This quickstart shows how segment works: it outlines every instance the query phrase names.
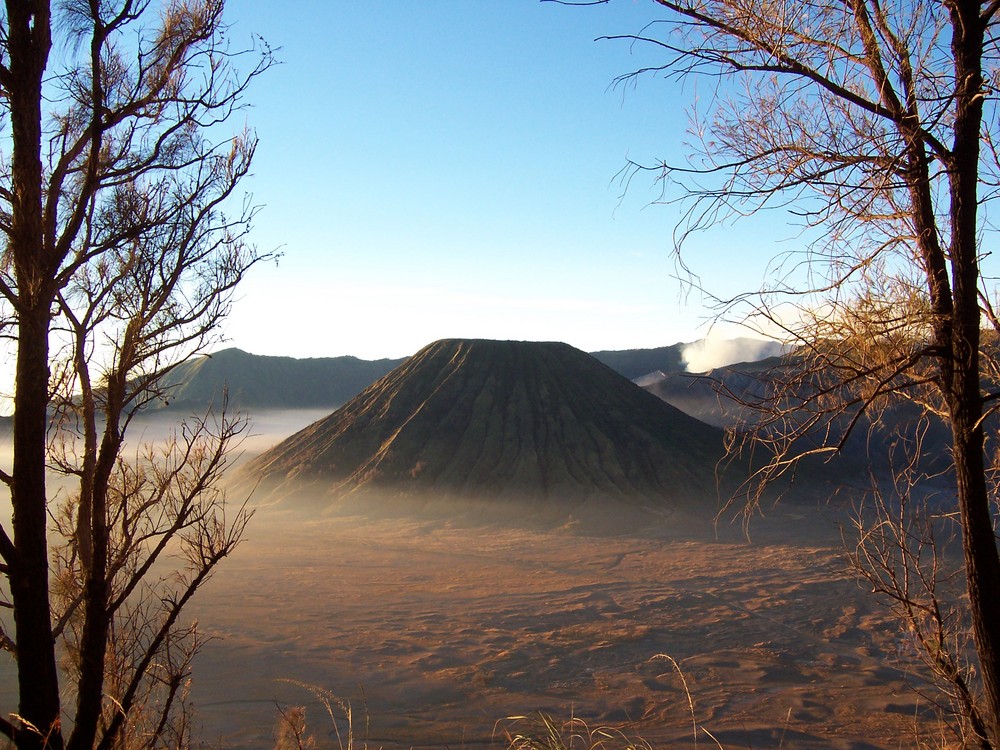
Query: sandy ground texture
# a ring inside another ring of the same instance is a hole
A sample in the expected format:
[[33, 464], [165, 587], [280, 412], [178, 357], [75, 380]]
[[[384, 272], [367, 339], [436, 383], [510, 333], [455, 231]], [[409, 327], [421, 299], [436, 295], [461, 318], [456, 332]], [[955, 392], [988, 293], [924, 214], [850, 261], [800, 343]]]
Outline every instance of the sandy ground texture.
[[[889, 617], [844, 567], [839, 530], [825, 518], [830, 511], [794, 509], [756, 522], [752, 542], [726, 528], [718, 539], [705, 524], [676, 519], [631, 535], [596, 537], [565, 529], [535, 531], [434, 521], [345, 518], [308, 519], [269, 509], [254, 518], [245, 542], [205, 588], [194, 607], [204, 632], [213, 638], [196, 660], [193, 692], [206, 743], [231, 747], [271, 747], [279, 706], [307, 705], [308, 722], [321, 744], [335, 740], [332, 724], [305, 685], [325, 690], [351, 705], [356, 740], [384, 748], [436, 747], [469, 748], [502, 743], [503, 718], [543, 709], [561, 721], [577, 715], [591, 725], [626, 725], [659, 748], [700, 746], [734, 748], [890, 748], [915, 746], [917, 726], [930, 730], [924, 710], [892, 656], [904, 645]], [[693, 718], [684, 689], [685, 680], [693, 700]]]

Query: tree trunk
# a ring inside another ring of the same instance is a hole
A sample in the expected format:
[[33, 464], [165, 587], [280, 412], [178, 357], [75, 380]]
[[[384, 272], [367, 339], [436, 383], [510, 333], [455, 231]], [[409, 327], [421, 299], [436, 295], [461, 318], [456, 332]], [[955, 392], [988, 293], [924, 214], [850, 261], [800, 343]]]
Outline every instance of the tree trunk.
[[109, 481], [121, 444], [116, 427], [120, 413], [120, 390], [116, 384], [109, 384], [108, 398], [114, 405], [107, 413], [108, 422], [91, 485], [92, 516], [90, 533], [91, 545], [91, 563], [86, 575], [85, 589], [84, 622], [80, 646], [81, 669], [78, 684], [78, 701], [74, 729], [67, 744], [68, 750], [89, 750], [94, 747], [102, 711], [105, 679], [105, 665], [111, 622], [108, 603], [107, 575], [109, 535], [107, 521], [107, 500]]
[[983, 433], [981, 427], [968, 427], [963, 419], [954, 424], [954, 451], [959, 503], [962, 518], [964, 556], [974, 638], [982, 675], [985, 704], [982, 713], [987, 719], [993, 747], [1000, 747], [1000, 733], [997, 726], [1000, 703], [1000, 595], [1000, 568], [985, 482], [982, 452]]
[[41, 147], [41, 86], [51, 44], [48, 1], [7, 0], [8, 40], [10, 74], [9, 101], [13, 146], [11, 163], [13, 195], [9, 249], [13, 257], [18, 299], [16, 307], [18, 334], [15, 395], [13, 479], [11, 489], [13, 510], [14, 560], [8, 560], [16, 636], [21, 728], [16, 734], [16, 745], [23, 750], [62, 747], [58, 680], [50, 616], [45, 464], [48, 393], [48, 341], [51, 292], [45, 281], [48, 262], [44, 246]]
[[955, 303], [950, 352], [951, 378], [946, 385], [953, 433], [953, 447], [960, 513], [962, 517], [964, 557], [974, 639], [982, 675], [985, 703], [984, 712], [994, 748], [1000, 746], [1000, 564], [991, 513], [990, 497], [986, 486], [979, 353], [981, 317], [978, 295], [979, 280], [977, 231], [978, 185], [983, 94], [982, 59], [984, 32], [979, 3], [965, 0], [951, 6], [956, 88], [953, 160], [950, 166], [952, 284]]
[[18, 676], [20, 701], [18, 713], [23, 721], [32, 725], [16, 733], [17, 746], [20, 750], [59, 749], [63, 745], [60, 724], [59, 686], [50, 616], [45, 469], [45, 441], [48, 398], [48, 306], [30, 316], [23, 310], [19, 319], [16, 393], [15, 397], [13, 482], [12, 489], [14, 541], [16, 558], [11, 566], [10, 581], [16, 633]]

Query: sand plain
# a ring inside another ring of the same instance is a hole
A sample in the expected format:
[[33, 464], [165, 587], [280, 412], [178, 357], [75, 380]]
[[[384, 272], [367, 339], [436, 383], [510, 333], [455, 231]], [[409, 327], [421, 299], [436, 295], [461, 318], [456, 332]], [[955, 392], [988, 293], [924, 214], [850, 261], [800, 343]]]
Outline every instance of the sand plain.
[[[657, 747], [717, 747], [713, 737], [725, 748], [891, 748], [916, 746], [917, 732], [934, 732], [925, 704], [908, 687], [912, 679], [895, 657], [907, 649], [892, 620], [844, 566], [839, 511], [826, 507], [783, 506], [754, 524], [751, 541], [730, 526], [713, 529], [707, 521], [677, 516], [627, 535], [597, 536], [571, 528], [536, 530], [436, 520], [306, 516], [276, 509], [261, 509], [248, 528], [246, 541], [203, 590], [192, 609], [210, 640], [196, 660], [192, 693], [205, 742], [228, 747], [270, 748], [279, 706], [307, 705], [309, 725], [321, 743], [336, 742], [333, 728], [306, 685], [326, 690], [352, 706], [356, 739], [384, 748], [436, 747], [465, 748], [502, 745], [503, 718], [543, 709], [562, 721], [574, 715], [596, 725], [625, 726]], [[693, 717], [683, 685], [686, 680], [693, 702]]]
[[[543, 530], [437, 519], [340, 517], [261, 507], [251, 522], [244, 541], [188, 607], [209, 640], [196, 660], [192, 688], [200, 744], [207, 747], [272, 748], [279, 707], [304, 705], [320, 746], [337, 746], [335, 730], [308, 685], [351, 704], [357, 741], [389, 749], [417, 747], [503, 747], [504, 717], [542, 710], [561, 720], [579, 716], [591, 726], [622, 726], [660, 748], [785, 748], [869, 750], [918, 746], [918, 736], [939, 740], [929, 705], [910, 688], [918, 679], [906, 671], [909, 643], [890, 616], [846, 568], [840, 527], [848, 518], [841, 508], [786, 502], [754, 521], [750, 541], [734, 526], [676, 514], [655, 525], [599, 536], [575, 526]], [[314, 417], [315, 412], [265, 415], [244, 447], [251, 455]], [[16, 704], [8, 670], [0, 684], [3, 706]], [[152, 420], [141, 434], [153, 440], [165, 429]]]

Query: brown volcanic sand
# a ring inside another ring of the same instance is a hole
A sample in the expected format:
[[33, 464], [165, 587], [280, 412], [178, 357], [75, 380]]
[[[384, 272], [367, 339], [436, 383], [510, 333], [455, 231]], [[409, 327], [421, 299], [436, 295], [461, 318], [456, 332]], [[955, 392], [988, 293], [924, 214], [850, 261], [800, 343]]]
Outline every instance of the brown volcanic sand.
[[[543, 709], [562, 719], [574, 714], [592, 725], [632, 723], [635, 732], [660, 747], [691, 746], [692, 725], [682, 682], [662, 653], [679, 661], [694, 698], [696, 720], [726, 747], [855, 748], [913, 746], [916, 702], [901, 673], [882, 657], [901, 646], [890, 620], [844, 569], [838, 531], [816, 511], [755, 521], [753, 543], [728, 528], [717, 541], [703, 523], [643, 536], [596, 538], [567, 532], [458, 527], [442, 522], [330, 518], [312, 521], [264, 510], [252, 521], [247, 540], [205, 589], [196, 607], [204, 632], [214, 637], [196, 661], [193, 693], [207, 742], [235, 746], [269, 747], [279, 704], [308, 704], [309, 725], [325, 741], [331, 725], [306, 690], [281, 678], [322, 687], [353, 704], [357, 734], [369, 716], [368, 744], [387, 748], [428, 746], [475, 747], [489, 743], [498, 718]], [[699, 729], [701, 747], [717, 746]]]

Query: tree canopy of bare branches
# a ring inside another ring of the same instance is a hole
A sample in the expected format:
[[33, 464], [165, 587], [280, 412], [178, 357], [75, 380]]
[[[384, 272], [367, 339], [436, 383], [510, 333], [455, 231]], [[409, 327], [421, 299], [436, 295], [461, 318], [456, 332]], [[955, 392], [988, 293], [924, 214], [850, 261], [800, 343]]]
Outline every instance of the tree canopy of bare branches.
[[[701, 97], [692, 117], [690, 158], [680, 163], [630, 164], [624, 179], [648, 172], [663, 183], [663, 200], [684, 207], [674, 242], [684, 264], [692, 259], [683, 253], [690, 234], [726, 220], [773, 208], [790, 211], [803, 226], [803, 248], [774, 262], [779, 275], [760, 289], [721, 303], [723, 313], [766, 323], [796, 345], [797, 361], [777, 376], [767, 397], [752, 404], [761, 412], [739, 436], [769, 453], [755, 477], [759, 486], [793, 469], [805, 454], [836, 452], [850, 433], [902, 399], [949, 426], [954, 473], [952, 506], [959, 520], [968, 608], [977, 661], [974, 685], [951, 682], [961, 704], [976, 706], [971, 736], [983, 747], [1000, 746], [1000, 563], [994, 526], [997, 496], [991, 460], [996, 438], [984, 428], [997, 405], [996, 341], [1000, 326], [988, 257], [994, 237], [990, 205], [1000, 187], [998, 1], [989, 0], [651, 0], [659, 14], [639, 32], [615, 38], [656, 49], [661, 63], [620, 77], [618, 84], [630, 84], [643, 77], [696, 78], [711, 85], [710, 95]], [[897, 560], [879, 547], [893, 536], [913, 543], [901, 569], [921, 558], [927, 536], [895, 521], [891, 502], [882, 517], [880, 542], [860, 550], [855, 559], [867, 564]], [[945, 659], [935, 664], [940, 673], [956, 673]]]
[[[197, 635], [180, 617], [185, 604], [239, 540], [248, 517], [243, 507], [228, 508], [217, 481], [243, 425], [225, 414], [184, 425], [163, 446], [126, 445], [124, 432], [139, 410], [160, 393], [160, 377], [215, 340], [235, 286], [264, 256], [246, 241], [255, 208], [237, 189], [250, 168], [258, 142], [251, 131], [226, 132], [252, 81], [273, 63], [272, 53], [260, 39], [239, 47], [227, 39], [222, 0], [7, 0], [0, 21], [0, 229], [6, 239], [0, 260], [0, 328], [15, 358], [13, 465], [0, 471], [12, 497], [13, 524], [0, 526], [0, 570], [5, 582], [2, 604], [13, 623], [3, 621], [0, 644], [17, 667], [19, 706], [6, 708], [0, 731], [22, 748], [182, 747], [186, 742], [186, 682]], [[157, 568], [169, 559], [175, 567], [170, 577]]]

